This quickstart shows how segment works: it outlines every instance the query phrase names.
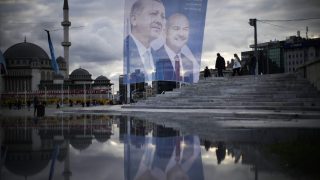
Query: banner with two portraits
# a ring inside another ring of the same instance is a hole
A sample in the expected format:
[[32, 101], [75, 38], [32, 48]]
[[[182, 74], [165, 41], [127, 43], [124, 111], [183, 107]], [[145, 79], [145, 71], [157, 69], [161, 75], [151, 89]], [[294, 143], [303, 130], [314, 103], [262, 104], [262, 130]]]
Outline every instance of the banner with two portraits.
[[125, 0], [125, 9], [124, 22], [125, 26], [124, 37], [124, 65], [125, 83], [137, 83], [144, 82], [149, 83], [153, 81], [168, 81], [188, 83], [194, 83], [198, 82], [200, 68], [205, 20], [207, 5], [207, 0]]

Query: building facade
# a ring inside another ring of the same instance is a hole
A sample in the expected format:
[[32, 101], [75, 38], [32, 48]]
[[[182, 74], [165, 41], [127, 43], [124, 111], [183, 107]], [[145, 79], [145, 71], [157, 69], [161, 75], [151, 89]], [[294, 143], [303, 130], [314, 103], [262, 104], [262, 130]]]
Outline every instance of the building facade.
[[[279, 41], [273, 41], [257, 44], [258, 54], [258, 68], [259, 73], [268, 74], [290, 72], [294, 72], [298, 66], [302, 65], [309, 61], [313, 61], [319, 59], [320, 55], [320, 38], [308, 39], [300, 37], [298, 32], [298, 35], [289, 37], [285, 40]], [[247, 59], [248, 55], [255, 52], [253, 51], [241, 52], [242, 60]], [[254, 48], [254, 45], [250, 45], [250, 48]]]
[[59, 67], [59, 74], [55, 73], [51, 66], [51, 60], [46, 52], [42, 48], [35, 44], [24, 41], [24, 42], [16, 44], [10, 47], [4, 52], [4, 56], [7, 68], [7, 73], [0, 76], [1, 86], [0, 92], [2, 105], [19, 99], [22, 102], [29, 100], [36, 96], [40, 97], [41, 99], [49, 102], [62, 101], [74, 100], [78, 101], [97, 100], [112, 100], [112, 95], [111, 86], [113, 85], [108, 78], [104, 76], [100, 76], [93, 80], [90, 73], [86, 70], [82, 68], [75, 69], [71, 74], [69, 78], [67, 78], [67, 64], [63, 57], [58, 57], [56, 60]]
[[298, 36], [292, 36], [285, 41], [284, 46], [285, 49], [284, 54], [285, 72], [294, 72], [297, 68], [299, 66], [303, 65], [304, 63], [316, 60], [320, 58], [320, 38], [312, 39], [305, 39]]

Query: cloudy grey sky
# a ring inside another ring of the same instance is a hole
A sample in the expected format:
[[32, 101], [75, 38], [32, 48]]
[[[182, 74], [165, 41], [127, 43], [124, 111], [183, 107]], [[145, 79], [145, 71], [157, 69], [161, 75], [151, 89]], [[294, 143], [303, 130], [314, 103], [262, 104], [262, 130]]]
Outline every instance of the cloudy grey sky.
[[[253, 28], [248, 24], [249, 18], [256, 18], [260, 20], [298, 19], [305, 18], [320, 18], [320, 0], [226, 0], [222, 1], [214, 0], [208, 0], [206, 23], [204, 38], [201, 70], [206, 66], [213, 68], [217, 52], [219, 52], [224, 56], [226, 60], [230, 60], [233, 54], [249, 50], [249, 45], [253, 43]], [[70, 20], [72, 23], [70, 31], [70, 40], [72, 44], [70, 48], [70, 71], [80, 67], [87, 69], [95, 78], [101, 75], [107, 76], [115, 85], [118, 90], [118, 78], [122, 71], [122, 63], [123, 57], [122, 52], [123, 41], [124, 35], [123, 30], [124, 0], [96, 0], [92, 1], [84, 0], [69, 0], [70, 16]], [[63, 0], [0, 0], [0, 49], [3, 52], [16, 43], [23, 42], [25, 35], [28, 42], [34, 43], [42, 47], [49, 54], [47, 39], [44, 29], [56, 30], [51, 32], [52, 39], [57, 57], [63, 55], [62, 46], [60, 45], [63, 40], [63, 32], [61, 28]], [[269, 24], [258, 22], [258, 43], [273, 40], [283, 40], [287, 37], [295, 35], [299, 29], [304, 37], [307, 25], [309, 28], [309, 37], [320, 37], [320, 20], [308, 20], [310, 21], [288, 22], [269, 22]]]

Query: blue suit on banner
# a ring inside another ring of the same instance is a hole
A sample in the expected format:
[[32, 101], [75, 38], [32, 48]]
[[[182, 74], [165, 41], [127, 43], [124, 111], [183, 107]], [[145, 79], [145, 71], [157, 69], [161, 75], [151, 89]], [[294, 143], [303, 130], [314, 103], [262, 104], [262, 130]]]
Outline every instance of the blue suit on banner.
[[[144, 82], [148, 80], [149, 80], [150, 82], [150, 78], [148, 79], [147, 70], [144, 64], [139, 52], [138, 47], [133, 38], [131, 35], [127, 36], [124, 43], [125, 47], [124, 46], [125, 61], [124, 66], [126, 74], [129, 74], [129, 79], [127, 79], [127, 83], [135, 83]], [[151, 47], [150, 58], [154, 59], [153, 57], [154, 51]], [[153, 63], [154, 66], [154, 60], [152, 63]]]
[[[154, 57], [155, 57], [156, 71], [155, 76], [155, 80], [162, 81], [177, 81], [178, 78], [176, 76], [175, 70], [172, 63], [175, 60], [171, 60], [165, 47], [163, 46], [158, 50], [156, 51]], [[184, 74], [179, 75], [183, 78], [179, 81], [190, 83], [193, 83], [193, 65], [191, 60], [181, 53], [181, 63]]]

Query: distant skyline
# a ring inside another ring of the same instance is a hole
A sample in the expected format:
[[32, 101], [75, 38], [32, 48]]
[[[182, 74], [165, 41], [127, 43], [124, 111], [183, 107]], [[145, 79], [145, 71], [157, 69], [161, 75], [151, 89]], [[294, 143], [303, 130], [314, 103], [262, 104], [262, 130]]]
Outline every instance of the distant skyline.
[[[118, 90], [118, 77], [123, 71], [123, 46], [124, 30], [123, 26], [124, 6], [124, 0], [96, 0], [92, 1], [82, 0], [69, 0], [69, 11], [71, 24], [70, 35], [70, 40], [72, 44], [70, 48], [70, 72], [80, 67], [88, 70], [92, 75], [93, 80], [100, 75], [107, 76], [115, 85], [115, 90]], [[314, 0], [228, 0], [224, 1], [212, 0], [208, 0], [201, 69], [207, 66], [214, 68], [215, 59], [218, 52], [228, 60], [232, 58], [234, 53], [240, 54], [241, 52], [250, 50], [249, 45], [253, 43], [253, 28], [248, 23], [250, 18], [256, 18], [259, 20], [276, 20], [314, 18], [320, 18], [320, 0]], [[62, 12], [63, 0], [0, 0], [0, 48], [3, 53], [11, 46], [17, 43], [23, 42], [25, 37], [28, 42], [36, 44], [43, 48], [49, 55], [49, 51], [47, 39], [44, 29], [50, 29], [56, 57], [63, 56], [63, 47], [60, 45], [63, 40], [63, 33], [61, 23], [63, 20]], [[258, 22], [258, 43], [265, 42], [272, 40], [283, 40], [290, 36], [296, 35], [299, 30], [302, 37], [306, 37], [306, 25], [309, 29], [309, 38], [320, 37], [320, 19], [314, 20], [302, 21]]]

